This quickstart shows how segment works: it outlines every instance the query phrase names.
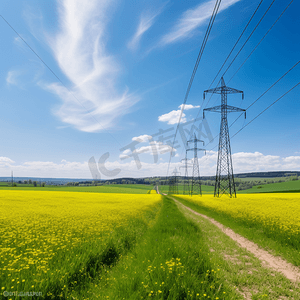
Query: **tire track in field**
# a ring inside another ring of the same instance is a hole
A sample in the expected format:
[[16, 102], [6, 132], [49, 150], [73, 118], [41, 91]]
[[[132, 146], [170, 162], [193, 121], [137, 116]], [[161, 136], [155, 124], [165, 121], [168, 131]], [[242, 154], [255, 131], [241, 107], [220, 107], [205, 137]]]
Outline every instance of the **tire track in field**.
[[236, 233], [231, 229], [226, 227], [212, 218], [205, 215], [199, 213], [184, 205], [179, 201], [173, 198], [172, 198], [175, 202], [182, 206], [193, 213], [204, 218], [208, 220], [220, 229], [224, 233], [239, 244], [240, 247], [244, 248], [250, 252], [261, 261], [263, 266], [274, 270], [281, 273], [288, 279], [293, 282], [300, 283], [300, 269], [283, 259], [279, 257], [275, 257], [265, 250], [258, 247], [258, 245], [252, 242], [247, 239]]

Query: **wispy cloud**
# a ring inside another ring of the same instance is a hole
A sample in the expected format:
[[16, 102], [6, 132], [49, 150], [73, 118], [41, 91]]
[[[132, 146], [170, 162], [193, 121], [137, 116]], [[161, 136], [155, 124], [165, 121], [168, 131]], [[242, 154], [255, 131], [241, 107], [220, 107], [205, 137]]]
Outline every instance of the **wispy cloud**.
[[[158, 120], [162, 122], [167, 122], [167, 124], [172, 125], [178, 123], [181, 114], [181, 110], [183, 106], [183, 104], [181, 104], [178, 108], [180, 109], [178, 110], [173, 110], [170, 112], [166, 114], [164, 114], [158, 117]], [[187, 103], [184, 107], [184, 110], [188, 110], [196, 108], [198, 108], [201, 106], [195, 106], [188, 104]], [[182, 113], [181, 119], [180, 122], [185, 124], [186, 120], [187, 122], [185, 113]]]
[[[197, 28], [202, 25], [210, 18], [214, 8], [215, 4], [215, 0], [212, 0], [207, 2], [200, 4], [193, 9], [188, 9], [190, 10], [185, 11], [170, 31], [170, 32], [163, 36], [160, 41], [160, 45], [166, 45], [172, 43], [191, 37], [194, 33]], [[221, 2], [219, 12], [226, 9], [237, 2], [242, 0], [225, 0]]]
[[17, 79], [17, 77], [21, 74], [20, 72], [15, 70], [12, 70], [7, 73], [6, 81], [7, 85], [16, 85], [18, 84]]
[[162, 12], [163, 8], [163, 7], [156, 11], [145, 11], [141, 14], [139, 23], [137, 29], [135, 33], [129, 42], [128, 41], [127, 47], [132, 50], [136, 50], [144, 33], [154, 24], [155, 20], [156, 17]]
[[92, 0], [88, 1], [72, 0], [60, 0], [58, 3], [59, 29], [56, 35], [48, 39], [49, 43], [59, 67], [63, 73], [69, 80], [71, 84], [70, 92], [63, 86], [59, 83], [54, 83], [47, 85], [47, 88], [60, 97], [62, 101], [62, 105], [54, 113], [64, 122], [71, 125], [79, 130], [87, 132], [96, 132], [114, 126], [118, 118], [128, 112], [129, 108], [136, 103], [139, 99], [128, 92], [128, 88], [124, 87], [121, 93], [116, 86], [116, 80], [120, 73], [120, 69], [114, 58], [108, 54], [105, 48], [105, 31], [107, 23], [111, 1], [105, 0]]
[[1, 155], [0, 160], [0, 165], [9, 165], [15, 163], [13, 160], [7, 157], [2, 157]]

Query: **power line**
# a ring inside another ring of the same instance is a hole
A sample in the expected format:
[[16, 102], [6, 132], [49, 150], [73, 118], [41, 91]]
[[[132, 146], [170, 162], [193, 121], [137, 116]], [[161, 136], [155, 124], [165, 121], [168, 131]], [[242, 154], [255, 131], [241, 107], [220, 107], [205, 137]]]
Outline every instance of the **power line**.
[[222, 76], [224, 77], [224, 76], [227, 72], [228, 70], [231, 66], [240, 53], [247, 43], [257, 28], [264, 18], [265, 16], [272, 6], [274, 4], [275, 0], [273, 0], [269, 7], [267, 9], [264, 14], [259, 21], [246, 40], [240, 49], [231, 62], [225, 71]]
[[248, 27], [250, 23], [254, 17], [259, 8], [263, 1], [264, 0], [261, 0], [257, 7], [256, 8], [254, 12], [246, 25], [243, 30], [233, 47], [227, 57], [219, 70], [217, 74], [210, 85], [208, 89], [210, 89], [216, 79], [226, 63], [229, 58], [237, 45], [240, 40]]
[[[17, 35], [25, 44], [46, 67], [55, 77], [66, 89], [83, 108], [87, 111], [89, 111], [88, 110], [79, 100], [75, 95], [64, 83], [56, 74], [50, 67], [41, 57], [26, 41], [14, 28], [1, 14], [0, 16], [5, 22]], [[99, 122], [94, 116], [89, 116], [92, 118], [99, 124], [101, 128], [105, 131], [121, 146], [122, 146], [118, 141], [112, 134], [102, 127], [102, 126]]]
[[194, 78], [203, 53], [212, 27], [221, 3], [221, 0], [216, 0], [216, 1], [212, 15], [202, 43], [196, 62], [191, 76], [187, 90], [185, 96], [180, 115], [176, 129], [173, 142], [169, 160], [167, 172], [167, 176], [168, 176], [170, 164], [173, 152], [173, 148], [174, 146], [177, 133], [184, 109]]
[[[229, 83], [242, 67], [261, 43], [267, 35], [279, 20], [286, 11], [291, 4], [292, 4], [293, 0], [292, 0], [285, 8], [280, 15], [272, 25], [263, 37], [248, 56], [241, 65], [228, 82]], [[221, 67], [218, 72], [211, 84], [210, 88], [213, 83], [227, 61], [229, 57], [232, 53], [238, 42], [242, 36], [262, 3], [263, 0], [258, 4], [258, 5], [256, 9], [249, 20], [241, 34]], [[257, 99], [249, 106], [246, 110], [249, 108], [256, 102], [275, 85], [293, 69], [300, 62], [298, 62], [278, 80], [267, 90]], [[202, 109], [202, 108], [204, 101], [204, 99], [197, 114], [196, 119], [197, 119]], [[275, 0], [274, 0], [268, 8], [267, 10], [259, 22], [263, 19], [267, 12], [270, 8]], [[230, 128], [243, 114], [240, 114], [229, 127]], [[205, 106], [206, 108], [211, 99], [213, 95], [213, 92]], [[220, 135], [216, 135], [207, 145], [213, 141]], [[259, 23], [258, 23], [254, 29], [251, 33], [251, 36], [257, 27]], [[247, 40], [244, 44], [243, 46], [244, 48], [245, 43], [249, 40], [250, 36], [249, 36]], [[229, 68], [228, 67], [224, 74], [226, 73]], [[211, 149], [211, 150], [217, 147], [216, 145], [215, 147]], [[219, 84], [220, 83], [220, 79], [218, 83]], [[218, 86], [217, 84], [216, 89]]]
[[[289, 73], [300, 63], [300, 60], [295, 64], [285, 73], [275, 82], [265, 91], [253, 102], [245, 109], [246, 111], [252, 106], [260, 99], [270, 90], [279, 82]], [[297, 85], [292, 88], [286, 93], [278, 99], [272, 104], [252, 120], [244, 126], [242, 128], [246, 127], [249, 124], [266, 110], [273, 105], [284, 96], [298, 85], [299, 83]], [[229, 128], [233, 126], [233, 124], [245, 113], [241, 113], [231, 124], [229, 127]], [[215, 136], [206, 146], [210, 144], [213, 141], [219, 136], [219, 134]], [[209, 150], [207, 151], [211, 151], [217, 147], [219, 145], [217, 145], [215, 146]], [[232, 135], [231, 139], [233, 137]], [[234, 135], [235, 136], [237, 133]], [[242, 130], [241, 128], [240, 130]]]
[[[290, 72], [300, 63], [300, 60], [284, 74], [274, 83], [263, 93], [253, 102], [246, 108], [246, 111], [252, 106], [261, 98], [272, 88], [280, 81]], [[230, 127], [240, 118], [242, 114], [240, 114], [234, 121], [230, 126]]]
[[[244, 43], [241, 47], [240, 49], [232, 60], [223, 74], [222, 77], [224, 77], [224, 76], [232, 65], [233, 63], [236, 59], [247, 43], [256, 30], [259, 25], [262, 21], [272, 6], [274, 4], [275, 0], [273, 0], [263, 15], [254, 28]], [[212, 94], [211, 96], [205, 107], [207, 107], [207, 106], [210, 101], [212, 97]], [[257, 8], [259, 7], [261, 3], [259, 3], [259, 6]], [[257, 10], [253, 13], [255, 14]], [[250, 18], [252, 19], [252, 18], [254, 15]], [[249, 24], [245, 25], [248, 26], [248, 25]]]
[[[240, 129], [232, 136], [231, 135], [231, 139], [244, 129], [246, 127], [249, 125], [261, 115], [271, 107], [277, 102], [283, 98], [285, 96], [299, 85], [300, 85], [300, 82], [299, 82], [295, 85], [289, 90], [277, 99], [271, 104], [261, 112], [257, 115], [245, 125]], [[211, 151], [217, 147], [219, 145], [216, 145], [216, 146], [207, 151], [207, 152]], [[207, 157], [206, 160], [208, 159]]]
[[228, 83], [233, 79], [233, 78], [239, 71], [245, 63], [250, 57], [260, 44], [268, 34], [275, 25], [279, 20], [288, 8], [292, 3], [295, 0], [292, 0], [286, 7], [280, 15], [272, 25], [263, 37], [259, 42], [248, 56], [237, 70], [229, 80]]
[[[247, 23], [239, 37], [235, 43], [233, 47], [222, 65], [217, 74], [211, 83], [209, 87], [210, 88], [215, 81], [221, 71], [229, 58], [240, 40], [244, 34], [249, 25], [257, 12], [263, 1], [264, 0], [261, 0], [254, 12]], [[194, 126], [195, 121], [198, 117], [202, 109], [204, 101], [204, 99], [203, 99], [196, 117], [193, 124]], [[205, 107], [207, 107], [207, 106], [211, 99], [213, 95], [213, 93], [212, 93]], [[221, 80], [220, 79], [216, 87], [217, 88]], [[191, 139], [192, 135], [192, 133], [191, 132], [189, 139]]]
[[295, 85], [289, 90], [277, 99], [271, 104], [266, 108], [250, 121], [245, 125], [238, 131], [232, 136], [232, 138], [238, 134], [240, 132], [246, 127], [250, 124], [266, 111], [271, 107], [277, 102], [285, 96], [299, 85], [300, 85], [300, 82], [299, 82]]

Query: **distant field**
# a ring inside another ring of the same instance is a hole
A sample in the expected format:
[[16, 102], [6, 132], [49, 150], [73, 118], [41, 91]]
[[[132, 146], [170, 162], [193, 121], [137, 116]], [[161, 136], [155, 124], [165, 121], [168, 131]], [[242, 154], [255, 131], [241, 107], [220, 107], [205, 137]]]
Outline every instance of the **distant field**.
[[274, 180], [285, 180], [288, 178], [286, 177], [269, 177], [271, 178], [265, 177], [249, 177], [243, 178], [235, 177], [235, 180], [239, 180], [248, 182], [249, 181], [263, 181], [270, 182]]
[[250, 189], [238, 191], [238, 193], [255, 193], [274, 192], [300, 192], [300, 180], [295, 180], [297, 181], [291, 181], [276, 183], [266, 184], [255, 186], [254, 186]]
[[[214, 186], [202, 185], [201, 186], [202, 194], [212, 194], [214, 191]], [[161, 185], [159, 188], [160, 193], [165, 193], [167, 194], [169, 190], [169, 186], [167, 185]], [[182, 185], [178, 185], [178, 190], [179, 194], [183, 194], [183, 190], [184, 186]]]
[[114, 185], [92, 186], [87, 186], [83, 187], [79, 186], [53, 186], [37, 187], [21, 185], [16, 187], [9, 187], [0, 185], [0, 190], [24, 190], [28, 191], [32, 190], [37, 191], [60, 191], [77, 192], [81, 192], [104, 193], [114, 193], [137, 194], [145, 194], [154, 187], [151, 185], [132, 185], [122, 184]]
[[[238, 195], [239, 194], [252, 193], [270, 193], [275, 192], [273, 193], [286, 192], [300, 192], [300, 180], [297, 180], [293, 181], [289, 181], [277, 183], [264, 183], [245, 190], [237, 190]], [[214, 186], [202, 185], [201, 184], [202, 194], [213, 194], [214, 192]], [[167, 194], [169, 190], [169, 186], [167, 185], [162, 185], [158, 188], [161, 193], [165, 193]], [[183, 185], [178, 185], [178, 190], [179, 194], [183, 194]], [[263, 180], [263, 178], [252, 178], [252, 181]], [[245, 178], [245, 182], [247, 180], [250, 178]], [[274, 179], [272, 178], [271, 177], [270, 181]]]

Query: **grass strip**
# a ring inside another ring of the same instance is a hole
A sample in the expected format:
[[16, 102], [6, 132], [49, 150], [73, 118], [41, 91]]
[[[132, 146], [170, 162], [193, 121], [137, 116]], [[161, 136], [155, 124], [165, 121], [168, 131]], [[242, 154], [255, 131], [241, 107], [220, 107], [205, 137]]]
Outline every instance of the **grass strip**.
[[205, 207], [177, 196], [171, 196], [178, 200], [183, 204], [200, 213], [208, 216], [212, 218], [235, 231], [237, 233], [252, 241], [271, 253], [271, 254], [283, 257], [289, 262], [296, 266], [300, 266], [300, 253], [298, 249], [291, 244], [289, 244], [283, 239], [281, 239], [277, 236], [272, 234], [266, 229], [260, 226], [260, 224], [251, 222], [247, 222], [247, 220], [235, 218], [223, 212], [215, 210], [211, 208]]
[[145, 235], [143, 240], [130, 252], [113, 268], [107, 268], [105, 272], [98, 282], [96, 281], [83, 293], [74, 296], [75, 299], [152, 299], [172, 299], [176, 300], [187, 299], [240, 299], [239, 295], [220, 278], [218, 269], [213, 269], [210, 261], [209, 250], [205, 244], [202, 234], [199, 228], [194, 222], [187, 220], [177, 207], [173, 200], [165, 196], [163, 205], [155, 223], [148, 231]]

